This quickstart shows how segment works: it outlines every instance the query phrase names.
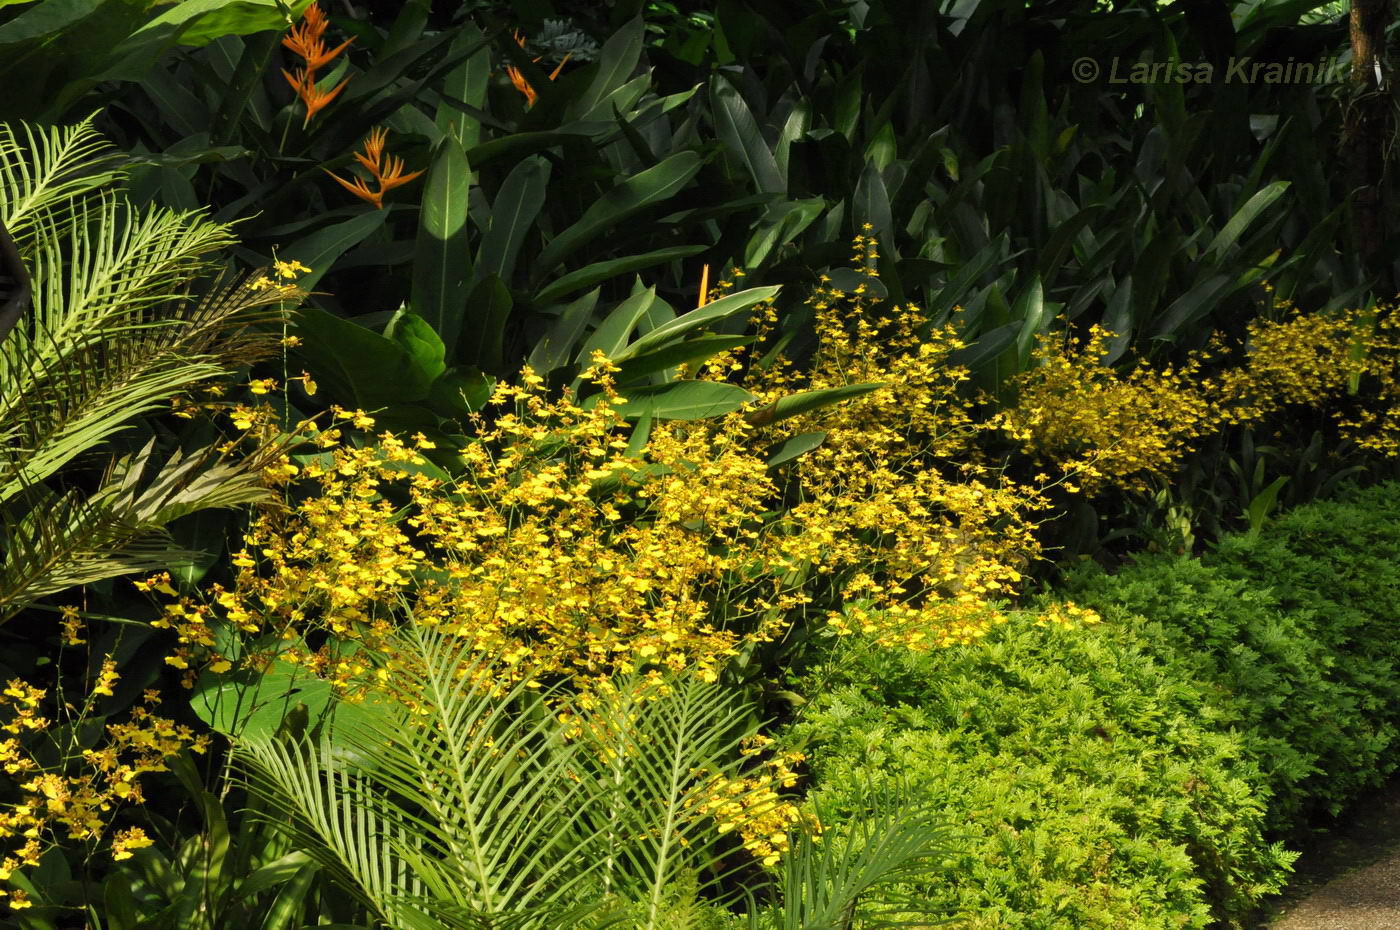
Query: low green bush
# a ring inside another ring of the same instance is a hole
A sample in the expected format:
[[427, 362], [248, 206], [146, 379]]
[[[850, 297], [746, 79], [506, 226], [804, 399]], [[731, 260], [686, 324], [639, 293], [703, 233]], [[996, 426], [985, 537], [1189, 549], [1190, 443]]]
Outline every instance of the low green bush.
[[1400, 710], [1400, 485], [1384, 484], [1365, 489], [1350, 486], [1336, 498], [1292, 510], [1255, 538], [1245, 534], [1227, 537], [1202, 560], [1158, 557], [1143, 560], [1112, 575], [1093, 570], [1075, 573], [1065, 587], [1065, 595], [1100, 611], [1111, 624], [1132, 626], [1141, 642], [1157, 656], [1171, 657], [1187, 676], [1207, 686], [1218, 727], [1239, 731], [1247, 758], [1261, 769], [1269, 794], [1267, 827], [1278, 837], [1292, 836], [1323, 814], [1334, 815], [1365, 790], [1377, 786], [1397, 768]]
[[1294, 856], [1283, 845], [1318, 812], [1333, 813], [1393, 771], [1400, 684], [1394, 674], [1400, 639], [1400, 485], [1342, 492], [1340, 497], [1286, 514], [1257, 537], [1231, 536], [1203, 559], [1151, 556], [1110, 575], [1095, 567], [1074, 573], [1059, 593], [1103, 614], [1101, 625], [1066, 630], [1015, 617], [980, 644], [921, 655], [870, 649], [840, 653], [832, 689], [811, 704], [788, 737], [808, 749], [815, 790], [826, 802], [859, 804], [859, 785], [870, 778], [902, 780], [936, 798], [965, 832], [961, 852], [947, 863], [947, 879], [919, 890], [968, 930], [1090, 928], [1131, 930], [1244, 926], [1263, 897], [1281, 888]]
[[1283, 881], [1292, 855], [1264, 840], [1258, 770], [1244, 760], [1240, 739], [1213, 724], [1205, 691], [1111, 626], [1082, 629], [1038, 628], [1018, 616], [979, 645], [923, 655], [876, 650], [862, 654], [830, 695], [820, 698], [791, 736], [808, 742], [815, 784], [822, 795], [859, 804], [858, 786], [867, 778], [908, 779], [913, 788], [942, 799], [944, 814], [965, 830], [961, 851], [947, 865], [947, 880], [922, 890], [949, 916], [960, 915], [969, 930], [997, 928], [1111, 930], [1206, 927], [1211, 919], [1210, 898], [1223, 898], [1230, 913], [1242, 914]]

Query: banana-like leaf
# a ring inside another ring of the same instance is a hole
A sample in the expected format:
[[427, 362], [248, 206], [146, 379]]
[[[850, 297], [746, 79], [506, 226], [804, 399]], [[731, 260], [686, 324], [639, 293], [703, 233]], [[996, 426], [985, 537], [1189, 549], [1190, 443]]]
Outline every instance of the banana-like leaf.
[[741, 158], [759, 192], [786, 193], [787, 182], [766, 142], [750, 109], [737, 90], [722, 74], [716, 73], [710, 82], [710, 97], [713, 104], [718, 134], [730, 152]]
[[754, 342], [756, 337], [704, 335], [664, 347], [653, 352], [631, 358], [619, 365], [618, 383], [623, 384], [655, 373], [668, 371], [682, 365], [694, 365], [725, 351]]
[[722, 416], [735, 411], [754, 400], [754, 395], [734, 385], [708, 381], [679, 380], [660, 385], [628, 388], [623, 394], [625, 402], [614, 408], [621, 416], [631, 419], [649, 417], [659, 420], [693, 420]]
[[[469, 20], [458, 27], [458, 36], [453, 40], [452, 53], [460, 54], [476, 46], [480, 46], [444, 78], [441, 89], [441, 96], [454, 98], [479, 111], [485, 103], [486, 88], [490, 72], [490, 53], [484, 42], [484, 37], [475, 23]], [[438, 105], [434, 121], [441, 132], [447, 133], [451, 130], [465, 150], [472, 150], [480, 141], [481, 121], [453, 107], [444, 99]]]
[[560, 308], [556, 319], [535, 347], [527, 361], [528, 366], [538, 373], [547, 373], [563, 366], [576, 355], [576, 347], [586, 329], [600, 294], [600, 288], [595, 288], [587, 294]]
[[609, 359], [615, 358], [627, 344], [630, 336], [640, 320], [649, 312], [657, 300], [655, 287], [641, 288], [638, 278], [638, 288], [635, 293], [615, 307], [603, 320], [581, 347], [575, 361], [585, 367], [590, 364], [594, 351], [600, 352]]
[[387, 211], [370, 209], [359, 215], [316, 231], [279, 251], [279, 258], [288, 261], [298, 261], [311, 270], [299, 279], [299, 286], [306, 290], [311, 290], [324, 274], [329, 271], [340, 256], [366, 239], [384, 224]]
[[793, 460], [821, 445], [827, 436], [827, 432], [809, 432], [796, 435], [771, 446], [766, 450], [767, 464], [770, 468], [774, 468]]
[[535, 303], [542, 305], [548, 305], [565, 296], [611, 279], [648, 267], [692, 256], [706, 251], [706, 247], [701, 245], [668, 248], [595, 263], [564, 275], [542, 288], [535, 296]]
[[468, 242], [468, 195], [471, 184], [471, 169], [457, 136], [448, 134], [437, 144], [423, 189], [412, 275], [411, 302], [415, 312], [428, 322], [447, 345], [454, 344], [461, 329], [472, 271]]
[[1289, 186], [1288, 181], [1276, 181], [1254, 194], [1226, 224], [1214, 238], [1205, 251], [1208, 258], [1219, 258], [1229, 250], [1254, 220], [1265, 210], [1285, 193]]
[[616, 357], [615, 362], [630, 359], [677, 341], [696, 330], [735, 315], [776, 296], [780, 290], [780, 286], [767, 286], [744, 290], [728, 295], [682, 315], [640, 337], [629, 345]]
[[534, 264], [539, 274], [548, 273], [572, 253], [622, 221], [651, 205], [668, 199], [681, 191], [699, 172], [702, 161], [697, 152], [685, 151], [674, 154], [655, 166], [622, 181], [598, 198], [574, 224], [561, 232], [544, 247]]
[[751, 425], [764, 426], [780, 420], [810, 412], [873, 392], [885, 386], [883, 382], [875, 382], [841, 386], [802, 392], [784, 397], [748, 414], [746, 418]]
[[511, 280], [519, 250], [528, 232], [534, 226], [544, 202], [551, 171], [550, 162], [538, 155], [521, 161], [507, 176], [492, 206], [491, 220], [478, 254], [478, 264], [483, 273], [495, 273], [504, 281]]

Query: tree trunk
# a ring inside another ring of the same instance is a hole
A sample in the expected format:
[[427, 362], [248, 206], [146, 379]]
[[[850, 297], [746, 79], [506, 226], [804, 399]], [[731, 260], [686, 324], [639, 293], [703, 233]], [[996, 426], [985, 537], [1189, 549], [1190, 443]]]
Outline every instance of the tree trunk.
[[1395, 297], [1394, 279], [1388, 264], [1383, 265], [1381, 251], [1384, 240], [1384, 195], [1385, 153], [1389, 128], [1389, 88], [1385, 65], [1385, 30], [1391, 16], [1391, 0], [1352, 0], [1350, 12], [1350, 40], [1353, 59], [1351, 73], [1352, 95], [1343, 126], [1343, 149], [1348, 171], [1353, 211], [1353, 225], [1363, 273], [1374, 278], [1379, 298]]

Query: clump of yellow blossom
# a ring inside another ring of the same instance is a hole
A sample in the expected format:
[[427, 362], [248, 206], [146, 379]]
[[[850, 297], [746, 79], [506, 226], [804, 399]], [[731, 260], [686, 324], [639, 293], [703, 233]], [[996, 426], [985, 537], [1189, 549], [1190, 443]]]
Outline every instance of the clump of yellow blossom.
[[[0, 807], [0, 880], [6, 880], [20, 867], [36, 867], [45, 848], [66, 841], [96, 843], [110, 827], [122, 804], [143, 802], [141, 776], [146, 773], [166, 771], [169, 758], [186, 750], [205, 752], [209, 737], [195, 735], [190, 728], [151, 713], [160, 695], [148, 690], [123, 721], [106, 723], [104, 739], [89, 748], [52, 739], [53, 734], [72, 733], [89, 716], [95, 696], [110, 696], [118, 678], [112, 658], [105, 658], [90, 697], [78, 710], [52, 697], [48, 691], [17, 679], [10, 680], [0, 694], [0, 731], [7, 735], [0, 742], [0, 765], [17, 786], [18, 798]], [[131, 850], [151, 845], [151, 841], [138, 826], [112, 833], [108, 849], [115, 860], [129, 858]], [[22, 891], [8, 891], [9, 907], [18, 909], [28, 905]]]
[[[1033, 355], [1034, 365], [1013, 379], [1017, 402], [995, 414], [987, 425], [1022, 443], [1028, 453], [1079, 474], [1083, 491], [1111, 485], [1145, 492], [1148, 477], [1166, 478], [1193, 448], [1193, 442], [1226, 426], [1254, 426], [1290, 408], [1307, 407], [1331, 412], [1341, 434], [1361, 448], [1386, 455], [1400, 454], [1400, 342], [1395, 338], [1396, 320], [1360, 310], [1306, 314], [1283, 302], [1284, 318], [1251, 320], [1241, 354], [1216, 334], [1204, 352], [1192, 353], [1181, 367], [1154, 369], [1141, 361], [1126, 376], [1103, 364], [1105, 342], [1114, 335], [1098, 325], [1091, 326], [1087, 340], [1044, 336]], [[1363, 385], [1369, 389], [1353, 403], [1340, 403]]]
[[[806, 303], [812, 309], [818, 345], [802, 368], [780, 353], [763, 366], [743, 364], [744, 348], [711, 360], [702, 375], [712, 379], [733, 379], [758, 396], [758, 409], [744, 418], [762, 425], [754, 439], [768, 445], [808, 435], [820, 443], [783, 469], [784, 493], [792, 501], [777, 522], [779, 556], [770, 563], [813, 597], [811, 609], [837, 635], [863, 634], [884, 645], [928, 648], [976, 640], [1007, 617], [992, 604], [997, 597], [1014, 592], [1029, 561], [1039, 556], [1032, 515], [1046, 506], [1039, 489], [1013, 483], [980, 461], [979, 431], [958, 388], [970, 374], [949, 359], [963, 344], [951, 327], [934, 328], [924, 311], [910, 304], [877, 310], [870, 284], [860, 283], [848, 294], [824, 278]], [[779, 399], [796, 392], [828, 390], [864, 384], [874, 389], [845, 402], [781, 420], [771, 416]], [[878, 253], [874, 236], [862, 235], [855, 240], [856, 266], [873, 284]], [[753, 318], [760, 339], [755, 356], [775, 334], [776, 312], [761, 304]], [[731, 424], [707, 422], [688, 426], [689, 430], [723, 432]]]
[[[742, 847], [766, 866], [776, 865], [790, 850], [790, 832], [805, 819], [807, 828], [818, 834], [822, 826], [812, 815], [803, 813], [792, 800], [783, 796], [779, 790], [795, 787], [797, 777], [791, 767], [805, 758], [800, 752], [773, 753], [771, 738], [755, 733], [743, 741], [740, 751], [743, 757], [757, 762], [749, 772], [735, 776], [712, 774], [691, 806], [696, 815], [713, 817], [720, 833], [737, 832], [742, 841]], [[767, 758], [758, 758], [765, 753], [771, 753]]]
[[1101, 362], [1111, 332], [1096, 324], [1090, 327], [1087, 340], [1060, 336], [1041, 336], [1030, 367], [1013, 380], [1018, 396], [1017, 403], [995, 414], [987, 425], [1024, 444], [1030, 452], [1078, 475], [1080, 484], [1066, 490], [1094, 490], [1106, 484], [1146, 490], [1145, 475], [1166, 475], [1191, 450], [1193, 441], [1214, 431], [1220, 424], [1219, 409], [1201, 384], [1202, 359], [1193, 358], [1179, 368], [1154, 369], [1143, 362], [1125, 376]]

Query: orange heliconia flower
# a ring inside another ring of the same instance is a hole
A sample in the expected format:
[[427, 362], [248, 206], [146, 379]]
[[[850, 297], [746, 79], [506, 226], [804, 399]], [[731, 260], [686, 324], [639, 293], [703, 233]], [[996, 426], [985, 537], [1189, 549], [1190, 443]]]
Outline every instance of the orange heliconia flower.
[[[525, 78], [518, 68], [507, 64], [505, 70], [515, 88], [525, 96], [527, 108], [532, 107], [538, 98], [538, 94]], [[571, 52], [566, 54], [549, 76], [550, 81], [555, 80], [571, 56]], [[514, 34], [517, 44], [523, 48], [525, 44], [525, 38], [517, 30]], [[542, 56], [531, 60], [538, 63]]]
[[410, 182], [422, 174], [422, 170], [405, 174], [403, 158], [384, 154], [384, 143], [387, 137], [387, 130], [382, 128], [373, 129], [363, 144], [364, 153], [355, 153], [354, 158], [370, 172], [377, 184], [378, 190], [371, 190], [365, 179], [355, 176], [349, 181], [325, 169], [330, 176], [349, 191], [379, 209], [383, 209], [383, 196], [387, 191]]
[[340, 94], [349, 78], [344, 79], [329, 91], [320, 90], [316, 85], [316, 72], [334, 59], [353, 41], [353, 37], [328, 51], [322, 38], [329, 22], [317, 3], [313, 3], [307, 9], [301, 22], [293, 27], [282, 41], [283, 46], [302, 58], [305, 65], [297, 70], [295, 76], [283, 68], [282, 73], [306, 107], [305, 126], [320, 109], [328, 105]]

